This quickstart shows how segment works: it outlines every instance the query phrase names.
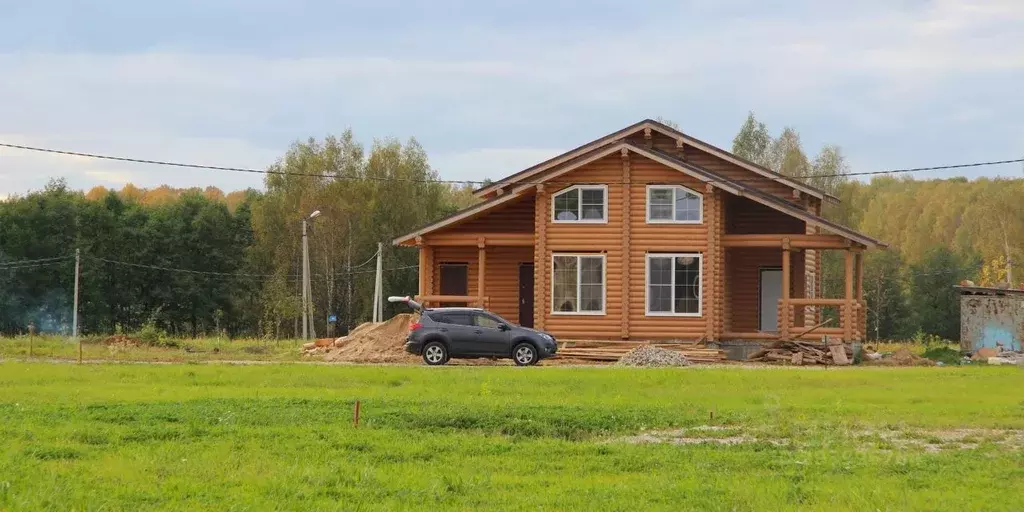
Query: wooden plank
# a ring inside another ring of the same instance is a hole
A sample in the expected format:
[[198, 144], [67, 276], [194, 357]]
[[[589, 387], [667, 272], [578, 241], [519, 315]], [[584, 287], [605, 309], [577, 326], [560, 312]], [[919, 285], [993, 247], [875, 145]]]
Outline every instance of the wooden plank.
[[804, 352], [796, 352], [792, 355], [791, 362], [792, 364], [797, 365], [802, 365], [803, 363]]
[[850, 361], [847, 357], [845, 349], [842, 345], [829, 345], [829, 350], [832, 356], [834, 362], [838, 365], [849, 365]]

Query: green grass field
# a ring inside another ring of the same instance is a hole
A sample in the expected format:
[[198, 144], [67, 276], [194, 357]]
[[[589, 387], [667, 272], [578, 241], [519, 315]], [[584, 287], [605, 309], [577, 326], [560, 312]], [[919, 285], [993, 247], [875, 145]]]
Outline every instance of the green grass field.
[[[91, 361], [194, 362], [217, 361], [268, 361], [281, 362], [305, 360], [301, 351], [302, 340], [268, 340], [248, 339], [230, 340], [222, 338], [199, 338], [193, 339], [167, 338], [162, 345], [149, 345], [141, 344], [137, 346], [111, 345], [104, 344], [104, 337], [83, 338], [82, 349], [82, 359]], [[77, 360], [79, 356], [79, 344], [68, 337], [56, 336], [18, 336], [14, 337], [0, 337], [0, 358], [33, 359]]]
[[[1024, 505], [1024, 372], [1015, 367], [796, 369], [697, 368], [652, 370], [608, 368], [408, 367], [277, 365], [88, 365], [5, 362], [0, 371], [0, 510], [392, 510], [397, 509], [692, 510], [1020, 510]], [[362, 401], [362, 422], [358, 429], [351, 424], [355, 399]]]

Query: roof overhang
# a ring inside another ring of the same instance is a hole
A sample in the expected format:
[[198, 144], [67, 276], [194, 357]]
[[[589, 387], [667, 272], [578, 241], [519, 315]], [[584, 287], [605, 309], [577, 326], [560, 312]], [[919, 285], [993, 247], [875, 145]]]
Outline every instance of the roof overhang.
[[417, 238], [426, 234], [458, 223], [472, 218], [500, 205], [505, 204], [525, 194], [516, 192], [503, 194], [491, 199], [481, 202], [459, 211], [450, 216], [422, 227], [406, 235], [397, 238], [392, 241], [393, 245], [408, 245]]
[[729, 152], [688, 135], [659, 122], [647, 119], [600, 138], [493, 183], [475, 190], [474, 194], [482, 196], [500, 189], [529, 179], [607, 144], [642, 130], [650, 129], [706, 152], [764, 177], [769, 180], [778, 182], [816, 198], [838, 203], [839, 199], [816, 188], [785, 176], [759, 165], [739, 157]]

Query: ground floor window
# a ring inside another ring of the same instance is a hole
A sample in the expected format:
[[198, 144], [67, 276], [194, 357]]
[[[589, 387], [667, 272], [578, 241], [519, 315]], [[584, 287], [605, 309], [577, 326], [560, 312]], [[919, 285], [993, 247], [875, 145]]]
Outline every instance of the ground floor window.
[[554, 254], [552, 264], [552, 311], [556, 313], [603, 314], [605, 309], [605, 255], [569, 254]]
[[702, 297], [700, 281], [702, 261], [702, 256], [698, 253], [680, 253], [676, 254], [647, 254], [646, 313], [651, 316], [669, 315], [688, 316], [701, 316]]

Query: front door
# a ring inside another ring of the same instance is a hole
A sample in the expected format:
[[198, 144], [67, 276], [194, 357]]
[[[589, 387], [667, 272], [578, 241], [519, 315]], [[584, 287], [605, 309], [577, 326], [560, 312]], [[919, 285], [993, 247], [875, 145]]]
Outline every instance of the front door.
[[778, 332], [778, 302], [782, 295], [782, 270], [778, 268], [761, 268], [759, 282], [759, 331], [766, 332]]
[[[441, 263], [440, 268], [440, 291], [441, 295], [451, 295], [464, 296], [468, 295], [468, 263]], [[464, 307], [468, 304], [464, 302], [449, 302], [445, 303], [441, 303], [441, 307]]]
[[518, 317], [519, 325], [525, 327], [532, 328], [534, 324], [534, 263], [521, 263], [519, 267], [519, 312]]

